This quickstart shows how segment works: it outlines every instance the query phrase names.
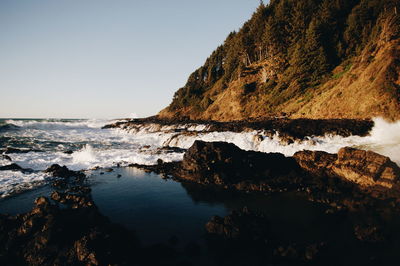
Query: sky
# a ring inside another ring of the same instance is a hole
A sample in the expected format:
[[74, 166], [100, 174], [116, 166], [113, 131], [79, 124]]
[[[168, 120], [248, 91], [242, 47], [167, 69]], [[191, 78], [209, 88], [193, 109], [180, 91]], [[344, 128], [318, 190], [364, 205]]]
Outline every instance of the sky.
[[244, 22], [248, 20], [259, 4], [259, 0], [153, 0], [0, 0], [0, 118], [117, 118], [134, 116], [143, 117], [154, 115], [169, 104], [175, 91], [184, 86], [190, 74], [204, 63], [206, 59], [225, 39], [230, 32], [239, 29]]

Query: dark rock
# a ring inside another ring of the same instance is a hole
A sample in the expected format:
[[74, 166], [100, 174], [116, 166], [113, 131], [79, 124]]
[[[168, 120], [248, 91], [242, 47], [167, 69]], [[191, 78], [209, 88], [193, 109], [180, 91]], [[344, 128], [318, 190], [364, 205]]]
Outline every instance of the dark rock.
[[1, 171], [4, 170], [20, 171], [25, 170], [23, 168], [18, 165], [14, 163], [9, 165], [4, 166], [0, 166], [0, 169]]
[[0, 155], [2, 159], [10, 161], [12, 161], [11, 157], [10, 157], [6, 155], [2, 154], [3, 155]]
[[7, 147], [3, 152], [5, 154], [16, 153], [20, 153], [37, 152], [42, 152], [41, 150], [31, 149], [20, 149], [11, 147]]
[[183, 153], [187, 151], [187, 149], [180, 148], [178, 147], [174, 147], [166, 146], [161, 148], [160, 147], [157, 151], [157, 154], [166, 153]]
[[72, 150], [68, 150], [63, 152], [66, 154], [70, 154], [69, 155], [73, 153], [73, 151]]
[[172, 162], [168, 163], [161, 161], [163, 160], [158, 160], [156, 165], [146, 165], [134, 164], [130, 164], [129, 167], [133, 167], [144, 170], [146, 172], [153, 172], [162, 175], [162, 177], [165, 177], [170, 175], [174, 175], [177, 171], [177, 170], [180, 166], [180, 162]]
[[106, 172], [112, 172], [115, 170], [111, 168], [107, 168], [103, 170]]
[[185, 154], [181, 164], [181, 168], [178, 174], [180, 178], [201, 183], [222, 185], [237, 184], [249, 180], [253, 183], [258, 184], [262, 181], [266, 182], [274, 178], [291, 176], [300, 170], [296, 162], [293, 158], [287, 158], [283, 155], [278, 153], [265, 153], [241, 150], [233, 144], [222, 142], [210, 142], [196, 141]]
[[340, 119], [307, 119], [303, 118], [299, 119], [275, 118], [256, 120], [246, 120], [227, 122], [222, 122], [207, 120], [190, 120], [186, 117], [167, 119], [162, 119], [156, 116], [146, 118], [125, 120], [104, 126], [103, 128], [119, 128], [124, 129], [139, 128], [148, 125], [166, 126], [197, 125], [199, 124], [207, 126], [205, 132], [211, 132], [216, 131], [221, 132], [225, 131], [238, 132], [242, 132], [246, 130], [261, 130], [273, 132], [285, 137], [285, 141], [302, 140], [308, 136], [324, 136], [327, 134], [345, 136], [355, 135], [364, 136], [368, 134], [374, 124], [372, 120]]
[[46, 206], [50, 204], [49, 200], [45, 197], [38, 197], [35, 201], [35, 205], [38, 206]]
[[361, 241], [375, 243], [384, 242], [385, 238], [379, 225], [373, 224], [356, 224], [354, 228], [354, 233], [357, 239]]
[[49, 173], [54, 177], [68, 178], [71, 177], [84, 178], [85, 176], [83, 173], [76, 171], [69, 170], [66, 166], [61, 166], [57, 164], [53, 164], [53, 165], [46, 169], [45, 172], [48, 173]]
[[90, 195], [90, 190], [89, 192], [73, 193], [64, 193], [56, 191], [55, 191], [51, 194], [51, 198], [55, 201], [60, 202], [60, 203], [70, 205], [72, 209], [83, 208], [93, 207], [95, 206], [93, 201]]
[[110, 223], [108, 219], [100, 214], [96, 208], [61, 208], [51, 204], [47, 198], [41, 197], [35, 201], [36, 205], [30, 212], [13, 217], [0, 217], [0, 225], [2, 229], [0, 233], [0, 265], [137, 265], [135, 264], [146, 265], [141, 255], [143, 251], [134, 235], [129, 231], [119, 226]]
[[[320, 242], [308, 243], [303, 240], [298, 242], [294, 240], [287, 241], [284, 237], [276, 234], [273, 226], [265, 215], [244, 208], [243, 210], [235, 211], [224, 217], [214, 216], [206, 225], [206, 229], [209, 235], [209, 243], [213, 243], [213, 248], [220, 250], [218, 252], [227, 253], [235, 259], [229, 257], [230, 265], [263, 265], [267, 262], [275, 262], [271, 265], [303, 265], [307, 261], [314, 261], [320, 254], [324, 243]], [[239, 260], [256, 260], [249, 264], [244, 263]], [[222, 260], [228, 260], [225, 254]], [[291, 263], [287, 264], [289, 260]]]
[[223, 218], [218, 216], [212, 217], [210, 221], [206, 225], [206, 229], [208, 233], [220, 235], [232, 239], [240, 239], [263, 240], [267, 240], [270, 236], [270, 227], [268, 219], [264, 215], [247, 210], [245, 207], [242, 211], [234, 211], [229, 215]]
[[53, 180], [51, 183], [52, 186], [56, 188], [63, 188], [67, 187], [68, 183], [66, 179], [56, 179], [58, 180]]

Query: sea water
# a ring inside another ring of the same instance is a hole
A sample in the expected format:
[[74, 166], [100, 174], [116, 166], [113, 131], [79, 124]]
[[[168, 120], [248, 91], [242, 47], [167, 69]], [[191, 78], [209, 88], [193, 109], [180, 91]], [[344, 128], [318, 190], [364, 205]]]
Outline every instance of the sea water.
[[[0, 121], [0, 149], [11, 147], [28, 152], [6, 154], [16, 163], [24, 168], [31, 168], [32, 172], [0, 171], [0, 213], [16, 214], [26, 212], [32, 208], [34, 199], [39, 196], [50, 196], [52, 188], [46, 185], [46, 174], [41, 171], [55, 163], [66, 166], [74, 170], [85, 170], [91, 188], [94, 201], [101, 213], [115, 222], [135, 231], [139, 238], [147, 244], [167, 241], [173, 239], [182, 247], [193, 242], [199, 243], [204, 246], [205, 224], [214, 215], [225, 216], [231, 211], [246, 207], [263, 213], [268, 217], [276, 232], [282, 238], [312, 241], [322, 235], [346, 235], [348, 225], [343, 225], [334, 230], [335, 225], [325, 213], [326, 207], [309, 201], [296, 194], [288, 193], [267, 196], [256, 193], [240, 193], [195, 184], [162, 179], [159, 175], [144, 172], [132, 167], [115, 167], [126, 166], [132, 163], [147, 164], [155, 164], [159, 158], [165, 161], [177, 161], [183, 158], [183, 151], [160, 149], [167, 146], [189, 148], [196, 139], [208, 141], [225, 141], [234, 143], [243, 149], [265, 152], [280, 152], [288, 156], [303, 149], [337, 152], [342, 146], [352, 146], [373, 150], [391, 157], [395, 162], [400, 163], [399, 148], [399, 123], [389, 123], [381, 119], [375, 119], [375, 126], [368, 137], [352, 136], [348, 137], [332, 136], [315, 137], [311, 135], [303, 141], [285, 145], [280, 142], [278, 134], [270, 139], [263, 131], [248, 131], [240, 133], [228, 132], [204, 132], [208, 125], [185, 125], [164, 127], [155, 125], [147, 125], [134, 130], [108, 129], [100, 129], [103, 125], [114, 122], [107, 120], [57, 120], [53, 119], [33, 120], [8, 119]], [[3, 158], [0, 165], [7, 165], [11, 162]], [[114, 167], [112, 172], [103, 171], [104, 167]]]
[[[25, 173], [13, 171], [0, 171], [0, 197], [6, 197], [13, 194], [42, 185], [46, 179], [46, 174], [41, 172], [53, 164], [65, 165], [71, 170], [89, 170], [98, 167], [102, 168], [120, 166], [126, 166], [133, 163], [147, 165], [156, 164], [158, 159], [168, 162], [182, 160], [184, 152], [175, 150], [161, 149], [168, 146], [177, 147], [188, 149], [195, 140], [231, 142], [243, 149], [265, 152], [280, 152], [289, 157], [299, 150], [320, 150], [332, 153], [336, 153], [341, 147], [348, 146], [371, 150], [390, 157], [395, 163], [400, 164], [400, 122], [390, 123], [380, 118], [375, 118], [375, 125], [369, 135], [364, 137], [356, 136], [345, 137], [330, 135], [316, 137], [308, 136], [303, 141], [299, 141], [286, 145], [281, 142], [278, 134], [272, 137], [268, 137], [263, 130], [252, 130], [239, 133], [233, 132], [206, 132], [207, 125], [196, 124], [168, 126], [148, 125], [133, 129], [101, 129], [106, 124], [117, 122], [112, 120], [76, 119], [0, 119], [0, 149], [11, 147], [26, 151], [7, 154], [15, 163], [24, 168], [32, 169], [33, 171]], [[0, 157], [0, 166], [9, 165], [10, 161]]]

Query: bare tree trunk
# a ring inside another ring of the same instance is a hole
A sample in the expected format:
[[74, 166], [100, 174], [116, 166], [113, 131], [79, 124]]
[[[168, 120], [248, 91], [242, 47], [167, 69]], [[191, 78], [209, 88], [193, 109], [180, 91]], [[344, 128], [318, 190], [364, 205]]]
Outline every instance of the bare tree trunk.
[[249, 65], [253, 64], [252, 63], [248, 53], [246, 51], [246, 55], [248, 60]]

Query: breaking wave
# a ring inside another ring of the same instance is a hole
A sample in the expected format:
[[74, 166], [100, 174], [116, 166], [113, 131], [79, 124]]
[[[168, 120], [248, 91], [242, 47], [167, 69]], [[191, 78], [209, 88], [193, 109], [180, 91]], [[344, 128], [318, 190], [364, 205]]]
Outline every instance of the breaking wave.
[[[163, 126], [152, 124], [129, 129], [100, 129], [108, 120], [7, 120], [5, 124], [17, 126], [19, 130], [11, 130], [0, 133], [4, 141], [1, 148], [12, 147], [33, 151], [26, 153], [13, 153], [7, 154], [13, 162], [24, 168], [30, 168], [37, 172], [26, 174], [18, 172], [0, 171], [0, 193], [7, 195], [12, 192], [27, 188], [32, 184], [43, 182], [44, 176], [41, 171], [53, 164], [65, 165], [72, 170], [85, 170], [97, 167], [105, 168], [118, 165], [125, 166], [133, 163], [149, 165], [156, 164], [158, 159], [168, 162], [183, 160], [183, 151], [171, 150], [164, 147], [177, 147], [185, 149], [189, 148], [195, 140], [230, 142], [245, 150], [251, 150], [263, 152], [279, 152], [287, 156], [292, 156], [296, 151], [307, 150], [320, 150], [335, 154], [342, 147], [349, 146], [374, 151], [390, 157], [393, 161], [400, 165], [400, 122], [390, 123], [381, 118], [374, 119], [375, 124], [369, 135], [364, 137], [356, 136], [345, 137], [328, 135], [321, 137], [310, 136], [301, 141], [296, 141], [290, 144], [282, 142], [278, 134], [271, 137], [267, 132], [260, 130], [247, 131], [239, 133], [233, 132], [207, 132], [207, 125], [194, 124], [170, 126]], [[11, 162], [0, 157], [0, 166], [9, 164]]]

